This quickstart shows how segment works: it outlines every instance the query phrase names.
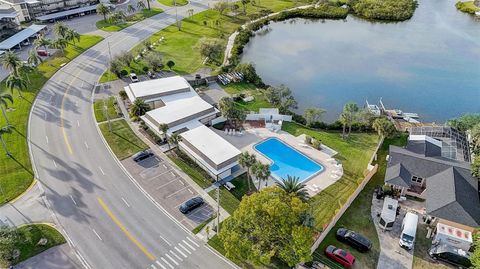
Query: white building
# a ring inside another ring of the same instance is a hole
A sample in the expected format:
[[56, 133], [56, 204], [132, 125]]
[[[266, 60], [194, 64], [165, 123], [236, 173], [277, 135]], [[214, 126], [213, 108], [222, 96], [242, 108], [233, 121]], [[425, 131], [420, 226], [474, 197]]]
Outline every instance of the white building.
[[217, 180], [225, 179], [238, 169], [238, 158], [241, 152], [235, 147], [204, 125], [210, 125], [212, 120], [216, 118], [219, 112], [217, 109], [205, 101], [197, 94], [186, 80], [178, 75], [174, 77], [163, 78], [136, 83], [133, 83], [124, 88], [130, 101], [133, 102], [138, 98], [144, 100], [152, 109], [143, 116], [141, 118], [152, 131], [161, 137], [164, 135], [159, 128], [161, 124], [167, 124], [169, 128], [167, 131], [167, 137], [177, 132], [182, 138], [179, 144], [179, 148], [188, 155], [212, 177]]

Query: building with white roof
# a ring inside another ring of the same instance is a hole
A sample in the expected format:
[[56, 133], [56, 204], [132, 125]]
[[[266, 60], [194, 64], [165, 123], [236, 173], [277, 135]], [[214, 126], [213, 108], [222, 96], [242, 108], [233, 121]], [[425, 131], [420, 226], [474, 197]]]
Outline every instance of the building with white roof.
[[202, 125], [180, 134], [181, 140], [179, 143], [179, 148], [193, 159], [200, 166], [211, 175], [214, 179], [219, 180], [229, 177], [236, 168], [238, 168], [238, 161], [241, 151], [207, 127]]

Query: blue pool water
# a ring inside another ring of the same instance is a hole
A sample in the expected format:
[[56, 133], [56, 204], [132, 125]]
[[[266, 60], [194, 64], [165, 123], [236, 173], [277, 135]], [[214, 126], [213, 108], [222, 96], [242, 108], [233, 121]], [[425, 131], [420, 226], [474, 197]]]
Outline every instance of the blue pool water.
[[286, 179], [288, 175], [298, 177], [302, 183], [303, 182], [315, 174], [323, 170], [323, 166], [318, 164], [296, 150], [276, 138], [269, 138], [254, 146], [255, 149], [273, 162], [273, 163], [270, 167], [272, 175], [278, 180], [284, 178]]

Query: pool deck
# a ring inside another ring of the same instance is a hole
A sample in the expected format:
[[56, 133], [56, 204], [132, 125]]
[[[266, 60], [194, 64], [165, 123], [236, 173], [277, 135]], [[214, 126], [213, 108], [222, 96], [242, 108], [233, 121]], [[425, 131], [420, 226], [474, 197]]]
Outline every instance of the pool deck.
[[[256, 155], [257, 159], [263, 163], [271, 164], [271, 161], [263, 155], [254, 149], [254, 145], [268, 138], [274, 137], [279, 139], [293, 148], [297, 150], [316, 162], [322, 165], [324, 168], [320, 173], [316, 174], [304, 182], [310, 196], [314, 196], [341, 178], [343, 171], [337, 167], [335, 162], [330, 155], [325, 152], [320, 151], [304, 144], [305, 135], [301, 135], [297, 137], [283, 131], [273, 132], [265, 128], [257, 128], [247, 129], [242, 136], [235, 136], [227, 135], [222, 131], [212, 128], [211, 129], [243, 152], [247, 151]], [[267, 185], [275, 184], [275, 181], [272, 177], [267, 183]], [[336, 171], [337, 171], [337, 175], [332, 174]]]

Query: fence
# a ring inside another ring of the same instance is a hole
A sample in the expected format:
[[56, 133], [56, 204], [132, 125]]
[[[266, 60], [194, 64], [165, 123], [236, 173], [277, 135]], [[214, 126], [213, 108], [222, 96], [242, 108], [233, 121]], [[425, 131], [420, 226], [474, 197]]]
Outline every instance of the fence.
[[340, 209], [337, 213], [332, 220], [322, 232], [318, 238], [317, 238], [312, 247], [311, 250], [312, 253], [318, 248], [319, 244], [323, 241], [326, 236], [335, 225], [340, 218], [345, 212], [356, 198], [360, 192], [364, 189], [365, 186], [377, 171], [378, 169], [378, 164], [376, 164], [368, 173], [355, 191], [348, 199], [347, 201]]

